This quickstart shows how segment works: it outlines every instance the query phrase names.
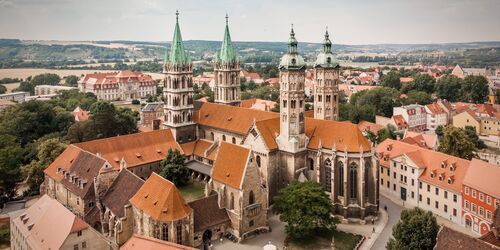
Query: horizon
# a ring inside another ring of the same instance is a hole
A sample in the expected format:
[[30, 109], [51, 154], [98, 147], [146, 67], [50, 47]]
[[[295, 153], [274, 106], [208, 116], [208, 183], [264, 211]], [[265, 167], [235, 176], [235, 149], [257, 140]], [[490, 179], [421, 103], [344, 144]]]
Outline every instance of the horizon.
[[184, 40], [215, 41], [222, 40], [225, 14], [229, 13], [229, 27], [234, 41], [286, 42], [291, 24], [294, 24], [298, 41], [306, 43], [321, 43], [327, 25], [334, 44], [354, 45], [462, 43], [500, 41], [500, 21], [497, 11], [500, 7], [500, 1], [492, 0], [443, 0], [439, 1], [425, 0], [419, 2], [382, 0], [349, 2], [319, 0], [305, 3], [301, 1], [278, 1], [268, 2], [261, 0], [249, 2], [224, 0], [212, 1], [149, 1], [145, 3], [134, 0], [112, 0], [103, 2], [92, 0], [84, 2], [69, 0], [0, 0], [0, 37], [12, 37], [23, 40], [64, 41], [165, 41], [171, 39], [175, 22], [175, 10], [180, 10], [180, 26]]

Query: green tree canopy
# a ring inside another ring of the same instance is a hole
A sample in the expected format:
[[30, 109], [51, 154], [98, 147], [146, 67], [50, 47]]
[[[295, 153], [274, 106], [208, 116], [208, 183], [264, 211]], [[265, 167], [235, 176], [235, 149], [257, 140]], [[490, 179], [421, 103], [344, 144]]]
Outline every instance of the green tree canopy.
[[412, 91], [409, 91], [406, 98], [402, 101], [404, 105], [414, 104], [417, 103], [421, 105], [426, 105], [431, 103], [432, 102], [432, 98], [430, 94], [426, 92], [422, 91], [414, 90], [410, 90]]
[[0, 84], [0, 94], [3, 94], [7, 92], [7, 88], [2, 84]]
[[439, 228], [436, 219], [430, 211], [425, 211], [419, 208], [412, 209], [404, 209], [401, 213], [400, 221], [395, 225], [393, 226], [392, 233], [393, 238], [390, 239], [386, 246], [387, 250], [424, 250], [433, 249], [436, 243], [436, 239]]
[[66, 77], [65, 78], [65, 85], [68, 86], [74, 87], [78, 86], [78, 78], [79, 80], [78, 76], [74, 75], [70, 75]]
[[488, 82], [486, 78], [482, 76], [475, 76], [472, 75], [465, 77], [463, 87], [461, 93], [463, 101], [475, 103], [484, 103], [489, 92]]
[[447, 101], [453, 102], [457, 101], [461, 99], [460, 95], [461, 89], [463, 85], [463, 80], [453, 75], [445, 75], [438, 80], [436, 86], [436, 93], [439, 98], [449, 100]]
[[414, 78], [412, 82], [403, 87], [402, 91], [406, 93], [413, 90], [414, 91], [418, 91], [425, 92], [431, 95], [434, 91], [436, 80], [431, 76], [427, 74], [417, 74]]
[[169, 149], [168, 153], [166, 157], [160, 164], [160, 175], [166, 179], [171, 181], [177, 186], [182, 186], [186, 184], [189, 180], [189, 172], [185, 165], [185, 160], [183, 155], [176, 148], [175, 150]]
[[339, 220], [332, 215], [333, 206], [331, 201], [324, 191], [320, 183], [308, 181], [301, 183], [294, 181], [288, 186], [280, 190], [278, 195], [273, 198], [274, 202], [273, 212], [281, 214], [279, 216], [281, 221], [287, 222], [286, 231], [289, 236], [295, 239], [306, 238], [311, 236], [315, 230], [321, 228], [334, 229]]
[[473, 156], [473, 151], [475, 147], [474, 143], [470, 139], [466, 131], [463, 129], [451, 126], [447, 126], [444, 130], [444, 135], [442, 140], [439, 146], [439, 151], [447, 154], [466, 159], [470, 160]]
[[381, 84], [382, 86], [392, 88], [398, 90], [402, 89], [401, 88], [400, 74], [396, 71], [390, 71], [388, 74], [383, 77]]

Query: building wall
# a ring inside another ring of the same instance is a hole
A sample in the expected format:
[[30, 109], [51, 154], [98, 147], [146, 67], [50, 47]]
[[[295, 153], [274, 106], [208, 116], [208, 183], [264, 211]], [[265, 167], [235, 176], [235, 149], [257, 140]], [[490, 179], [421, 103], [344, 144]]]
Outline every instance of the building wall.
[[448, 114], [444, 113], [433, 114], [429, 112], [427, 114], [427, 124], [426, 128], [432, 131], [436, 131], [434, 130], [439, 126], [441, 126], [445, 127], [448, 123], [447, 115]]
[[498, 135], [500, 132], [500, 119], [490, 118], [481, 118], [480, 123], [480, 128], [481, 126], [480, 133], [482, 135]]
[[402, 115], [407, 122], [408, 124], [408, 129], [411, 131], [415, 131], [419, 132], [424, 130], [426, 129], [427, 119], [427, 114], [426, 114], [424, 106], [420, 105], [409, 105], [411, 106], [395, 107], [393, 110], [393, 114], [396, 115]]
[[199, 138], [204, 139], [206, 139], [212, 141], [225, 141], [231, 143], [233, 143], [233, 137], [235, 143], [233, 144], [241, 144], [244, 138], [244, 135], [239, 134], [225, 130], [215, 128], [206, 126], [198, 125], [199, 137]]
[[[135, 233], [149, 237], [157, 238], [161, 240], [168, 239], [168, 241], [183, 245], [192, 246], [194, 245], [193, 239], [194, 237], [194, 222], [192, 213], [186, 217], [175, 221], [158, 221], [153, 218], [136, 207], [132, 206], [133, 210], [134, 216]], [[182, 239], [179, 243], [177, 240], [177, 225], [181, 224]], [[162, 227], [165, 224], [168, 228], [168, 238], [164, 238]]]
[[60, 249], [64, 250], [97, 249], [117, 249], [116, 245], [110, 243], [96, 231], [90, 227], [86, 229], [79, 232], [82, 233], [76, 232], [69, 234]]
[[500, 207], [500, 197], [495, 197], [491, 195], [472, 188], [466, 185], [463, 185], [462, 190], [463, 195], [462, 214], [462, 222], [465, 227], [478, 234], [482, 235], [490, 231], [490, 226], [493, 221], [493, 217], [494, 211], [496, 207]]
[[454, 127], [463, 128], [465, 128], [465, 126], [472, 126], [476, 128], [476, 132], [479, 134], [481, 133], [480, 128], [481, 130], [481, 126], [479, 122], [475, 119], [468, 113], [467, 112], [463, 112], [453, 116], [453, 123], [452, 123]]
[[[451, 190], [444, 189], [430, 183], [425, 182], [421, 181], [422, 189], [419, 185], [420, 193], [422, 196], [422, 201], [419, 202], [419, 207], [425, 210], [427, 210], [446, 219], [453, 221], [454, 223], [461, 224], [460, 212], [461, 208], [461, 202], [462, 198], [461, 193], [456, 193]], [[447, 180], [443, 180], [444, 184]], [[437, 175], [435, 178], [438, 179]]]
[[105, 87], [103, 88], [93, 89], [88, 85], [83, 83], [79, 83], [79, 87], [80, 91], [85, 92], [89, 92], [93, 93], [97, 96], [98, 100], [105, 100], [109, 101], [116, 100], [129, 100], [134, 99], [145, 98], [149, 95], [154, 96], [156, 95], [156, 90], [157, 84], [151, 85], [143, 85], [138, 82], [121, 82], [121, 83], [110, 85], [100, 85]]

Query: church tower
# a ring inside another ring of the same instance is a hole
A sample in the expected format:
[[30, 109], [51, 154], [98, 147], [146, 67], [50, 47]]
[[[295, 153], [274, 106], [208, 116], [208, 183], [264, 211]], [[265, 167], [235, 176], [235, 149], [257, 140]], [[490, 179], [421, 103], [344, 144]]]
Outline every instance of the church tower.
[[214, 67], [215, 77], [215, 89], [214, 98], [216, 103], [217, 103], [235, 106], [239, 106], [240, 102], [240, 66], [237, 55], [232, 43], [228, 25], [228, 17], [226, 14], [226, 24], [223, 43], [220, 50], [216, 55]]
[[166, 52], [163, 67], [163, 73], [165, 73], [163, 94], [164, 100], [164, 108], [165, 118], [164, 125], [172, 130], [173, 135], [176, 140], [181, 143], [196, 140], [196, 126], [192, 119], [193, 113], [193, 84], [192, 80], [193, 74], [193, 66], [189, 54], [185, 51], [179, 26], [178, 17], [179, 14], [177, 10], [176, 15], [176, 23], [170, 53]]
[[333, 43], [330, 41], [328, 31], [326, 31], [322, 51], [318, 56], [314, 65], [313, 76], [314, 82], [313, 86], [314, 106], [314, 118], [326, 120], [338, 120], [339, 110], [339, 93], [338, 86], [340, 67], [338, 63], [334, 59], [331, 48]]
[[298, 43], [295, 38], [295, 34], [292, 26], [290, 37], [288, 41], [288, 52], [281, 59], [279, 66], [280, 73], [279, 77], [280, 89], [280, 133], [277, 139], [280, 150], [292, 153], [296, 153], [305, 150], [306, 144], [304, 111], [305, 105], [305, 94], [304, 89], [306, 65], [303, 58], [299, 54], [297, 48]]

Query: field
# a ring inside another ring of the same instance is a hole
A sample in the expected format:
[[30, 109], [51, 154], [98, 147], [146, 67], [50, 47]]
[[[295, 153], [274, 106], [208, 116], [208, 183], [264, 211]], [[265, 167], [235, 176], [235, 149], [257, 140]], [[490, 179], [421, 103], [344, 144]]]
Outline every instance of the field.
[[189, 202], [203, 197], [204, 195], [204, 189], [205, 187], [203, 183], [195, 180], [190, 180], [185, 186], [179, 187], [179, 190], [182, 195], [186, 201], [187, 202]]
[[[39, 74], [48, 73], [52, 73], [57, 74], [61, 77], [72, 75], [82, 76], [82, 75], [91, 73], [100, 72], [113, 72], [108, 70], [61, 70], [53, 69], [31, 68], [19, 68], [15, 69], [0, 69], [0, 79], [8, 77], [11, 78], [20, 78], [24, 79], [30, 76], [34, 76]], [[147, 73], [155, 79], [162, 79], [163, 75], [159, 73]]]

